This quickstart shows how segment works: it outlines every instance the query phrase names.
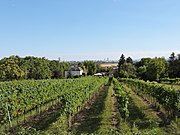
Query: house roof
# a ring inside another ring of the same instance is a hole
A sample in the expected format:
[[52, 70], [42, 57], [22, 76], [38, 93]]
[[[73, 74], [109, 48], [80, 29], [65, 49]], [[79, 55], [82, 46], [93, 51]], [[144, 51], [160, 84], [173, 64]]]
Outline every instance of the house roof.
[[84, 70], [80, 67], [72, 66], [67, 70], [72, 71], [81, 71]]

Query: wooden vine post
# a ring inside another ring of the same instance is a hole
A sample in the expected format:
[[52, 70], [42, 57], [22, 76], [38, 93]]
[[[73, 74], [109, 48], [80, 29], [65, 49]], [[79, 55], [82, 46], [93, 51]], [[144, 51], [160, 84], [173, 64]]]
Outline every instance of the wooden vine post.
[[6, 106], [8, 114], [8, 118], [10, 126], [11, 128], [12, 126], [12, 124], [10, 114], [8, 107], [8, 105], [6, 101]]

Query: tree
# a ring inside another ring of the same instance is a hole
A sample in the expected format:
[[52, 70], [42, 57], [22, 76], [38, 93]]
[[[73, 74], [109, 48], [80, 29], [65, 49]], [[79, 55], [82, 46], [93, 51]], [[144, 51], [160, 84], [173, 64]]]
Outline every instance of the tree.
[[54, 60], [49, 62], [49, 67], [52, 73], [51, 79], [52, 78], [60, 78], [59, 64], [59, 62]]
[[160, 77], [164, 77], [166, 76], [167, 62], [165, 59], [166, 58], [155, 58], [151, 60], [147, 67], [146, 75], [147, 79], [151, 81], [155, 81], [159, 80]]
[[129, 63], [133, 64], [133, 61], [131, 57], [128, 57], [126, 60], [127, 63]]
[[126, 78], [130, 78], [128, 77], [132, 78], [135, 78], [136, 76], [136, 68], [133, 64], [133, 60], [129, 57], [125, 60], [125, 56], [122, 54], [119, 60], [118, 65], [118, 70], [116, 74], [115, 72], [115, 76], [117, 77]]
[[171, 62], [175, 60], [176, 58], [175, 53], [173, 51], [169, 58], [169, 62]]
[[169, 61], [168, 73], [170, 78], [173, 78], [180, 77], [180, 56], [178, 53], [177, 57], [176, 57], [174, 52], [170, 55], [169, 59], [168, 63]]
[[52, 73], [51, 79], [52, 78], [57, 78], [55, 79], [59, 78], [63, 78], [64, 76], [64, 72], [67, 68], [68, 70], [69, 64], [68, 63], [56, 61], [54, 60], [53, 60], [49, 62], [49, 67]]
[[151, 59], [152, 58], [142, 58], [141, 60], [135, 63], [136, 67], [139, 68], [141, 66], [146, 66], [150, 63]]
[[177, 59], [180, 60], [180, 54], [177, 54]]
[[136, 68], [137, 70], [137, 74], [138, 78], [145, 80], [147, 80], [147, 78], [146, 74], [148, 65], [152, 59], [150, 58], [142, 58], [141, 60], [135, 63]]
[[78, 65], [79, 68], [80, 66], [83, 70], [83, 76], [86, 76], [88, 72], [86, 68], [83, 64], [84, 63], [79, 62]]
[[145, 80], [147, 80], [146, 76], [147, 66], [143, 65], [143, 66], [138, 67], [137, 72], [139, 78]]
[[17, 56], [11, 56], [8, 58], [3, 58], [0, 62], [0, 71], [1, 69], [0, 76], [3, 81], [4, 79], [7, 80], [12, 80], [16, 79], [16, 80], [24, 78], [25, 74], [25, 73], [19, 65], [19, 57]]
[[80, 61], [78, 64], [78, 68], [79, 67], [83, 68], [83, 65]]
[[96, 63], [92, 61], [84, 61], [83, 64], [87, 70], [87, 75], [92, 75], [96, 73], [97, 67]]
[[25, 57], [24, 60], [25, 60], [24, 65], [27, 69], [28, 75], [26, 76], [30, 79], [47, 79], [51, 78], [52, 74], [52, 73], [49, 67], [49, 60], [48, 60], [43, 57], [44, 58], [40, 58], [29, 56], [27, 57]]
[[122, 65], [125, 63], [126, 59], [125, 61], [125, 56], [122, 54], [119, 60], [118, 65], [118, 71], [120, 72]]
[[21, 58], [18, 56], [11, 56], [8, 58], [4, 58], [0, 60], [0, 79], [3, 80], [12, 80], [17, 79], [15, 80], [24, 79], [41, 79], [58, 78], [62, 78], [64, 75], [64, 70], [68, 68], [70, 64], [65, 62], [51, 61], [43, 57], [41, 58], [30, 56], [24, 57], [26, 58]]
[[124, 63], [121, 67], [121, 69], [119, 73], [119, 77], [124, 78], [135, 78], [136, 76], [136, 68], [133, 64], [129, 63]]

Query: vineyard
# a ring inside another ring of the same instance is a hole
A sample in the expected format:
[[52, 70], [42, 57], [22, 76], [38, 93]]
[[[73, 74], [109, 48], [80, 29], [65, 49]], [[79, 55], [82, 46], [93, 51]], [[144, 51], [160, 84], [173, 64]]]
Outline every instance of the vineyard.
[[150, 101], [155, 107], [160, 108], [161, 105], [166, 111], [168, 115], [168, 116], [172, 117], [176, 117], [180, 116], [180, 90], [177, 90], [172, 88], [157, 84], [145, 82], [140, 80], [126, 79], [121, 79], [121, 81], [125, 83], [138, 95], [142, 97], [146, 100]]
[[25, 134], [180, 134], [180, 90], [175, 89], [155, 83], [151, 83], [133, 79], [119, 79], [102, 77], [83, 77], [78, 79], [33, 80], [13, 81], [0, 83], [0, 122], [1, 124], [0, 129], [2, 134], [18, 134], [16, 135]]
[[62, 114], [73, 116], [76, 112], [91, 96], [94, 93], [105, 83], [106, 79], [106, 78], [99, 79], [97, 78], [88, 77], [86, 78], [80, 79], [58, 80], [42, 80], [34, 81], [36, 80], [28, 81], [23, 81], [5, 82], [1, 83], [0, 88], [0, 97], [1, 95], [0, 102], [0, 119], [1, 125], [5, 125], [6, 128], [8, 122], [9, 126], [9, 127], [13, 127], [12, 121], [15, 120], [17, 126], [19, 122], [18, 118], [23, 115], [24, 115], [25, 118], [26, 113], [36, 110], [36, 112], [41, 113], [41, 109], [45, 104], [45, 106], [50, 102], [54, 103], [54, 102], [58, 103], [58, 102], [62, 104]]

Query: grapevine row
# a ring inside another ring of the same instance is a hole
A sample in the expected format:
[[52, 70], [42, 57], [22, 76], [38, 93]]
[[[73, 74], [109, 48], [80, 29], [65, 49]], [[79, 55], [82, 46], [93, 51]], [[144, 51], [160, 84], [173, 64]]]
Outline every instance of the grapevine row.
[[121, 81], [128, 85], [128, 87], [129, 87], [135, 91], [138, 95], [143, 96], [150, 97], [154, 98], [155, 102], [157, 102], [161, 105], [162, 105], [164, 109], [168, 112], [169, 115], [175, 117], [180, 115], [180, 90], [178, 90], [168, 87], [160, 85], [157, 83], [146, 82], [141, 80], [133, 79], [120, 79], [120, 81]]
[[129, 116], [129, 112], [128, 108], [129, 102], [129, 95], [124, 89], [122, 85], [117, 79], [113, 78], [114, 90], [116, 99], [117, 99], [119, 111], [121, 116], [125, 121]]

